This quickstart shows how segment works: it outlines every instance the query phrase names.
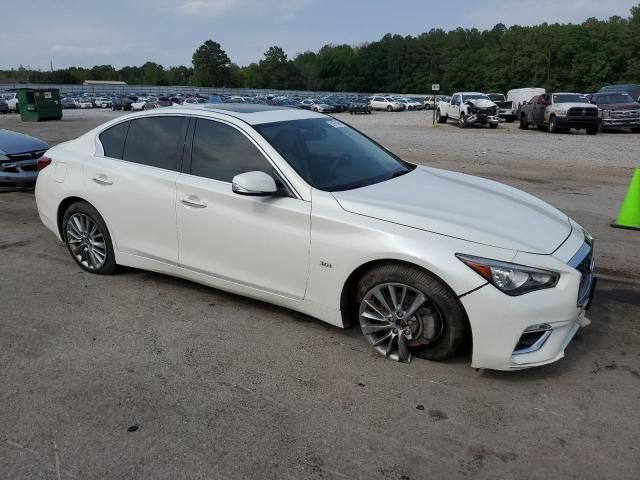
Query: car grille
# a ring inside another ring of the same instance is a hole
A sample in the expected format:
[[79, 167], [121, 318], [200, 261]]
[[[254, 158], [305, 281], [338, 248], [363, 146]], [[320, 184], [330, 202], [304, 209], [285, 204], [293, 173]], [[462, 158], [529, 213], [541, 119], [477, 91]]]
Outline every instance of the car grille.
[[43, 155], [47, 150], [40, 150], [42, 151], [37, 151], [15, 154], [7, 155], [11, 162], [14, 162], [26, 160], [31, 160], [31, 159], [35, 160]]
[[594, 268], [595, 264], [593, 256], [593, 246], [591, 242], [586, 241], [569, 262], [569, 265], [573, 267], [581, 273], [581, 277], [577, 302], [577, 307], [584, 307], [588, 301], [594, 279]]
[[617, 119], [640, 119], [640, 110], [611, 110], [608, 118]]
[[597, 108], [590, 108], [574, 107], [569, 109], [568, 116], [575, 117], [598, 117], [598, 112]]

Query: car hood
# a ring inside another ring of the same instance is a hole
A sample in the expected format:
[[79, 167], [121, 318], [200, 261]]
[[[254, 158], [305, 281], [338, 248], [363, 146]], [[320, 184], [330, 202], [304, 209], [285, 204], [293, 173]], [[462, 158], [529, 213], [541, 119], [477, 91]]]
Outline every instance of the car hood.
[[469, 100], [465, 103], [470, 103], [479, 108], [486, 108], [495, 107], [496, 105], [493, 101], [486, 99], [471, 99], [473, 100]]
[[35, 151], [47, 150], [49, 147], [46, 143], [36, 138], [23, 134], [3, 129], [0, 129], [0, 152], [9, 155]]
[[493, 181], [459, 173], [419, 166], [415, 170], [400, 177], [365, 187], [332, 193], [342, 208], [350, 212], [423, 230], [496, 247], [538, 254], [551, 254], [565, 241], [572, 229], [568, 216], [544, 202], [524, 192]]
[[596, 106], [599, 108], [605, 110], [635, 110], [640, 109], [640, 104], [636, 103], [619, 103], [617, 104], [600, 104]]

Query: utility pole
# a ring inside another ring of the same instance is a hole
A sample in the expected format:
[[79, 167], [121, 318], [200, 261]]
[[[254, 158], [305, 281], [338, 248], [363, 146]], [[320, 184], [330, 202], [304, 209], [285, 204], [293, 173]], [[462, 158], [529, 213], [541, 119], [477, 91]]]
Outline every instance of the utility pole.
[[52, 73], [54, 71], [53, 66], [52, 60], [50, 60], [50, 67]]

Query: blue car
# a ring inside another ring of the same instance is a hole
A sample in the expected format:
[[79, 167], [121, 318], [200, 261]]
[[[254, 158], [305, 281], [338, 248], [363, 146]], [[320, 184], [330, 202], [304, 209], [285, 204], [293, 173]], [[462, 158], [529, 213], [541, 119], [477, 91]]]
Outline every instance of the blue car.
[[49, 148], [48, 144], [36, 138], [8, 130], [0, 129], [0, 191], [10, 191], [34, 188], [37, 177], [37, 161]]

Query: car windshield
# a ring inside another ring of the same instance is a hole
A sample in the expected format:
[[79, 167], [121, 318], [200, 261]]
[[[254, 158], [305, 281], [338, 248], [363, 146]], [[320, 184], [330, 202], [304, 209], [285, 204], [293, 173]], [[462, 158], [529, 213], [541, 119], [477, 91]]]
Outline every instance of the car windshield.
[[558, 94], [553, 96], [553, 103], [588, 103], [585, 95], [575, 94]]
[[488, 99], [490, 98], [483, 94], [474, 94], [470, 95], [463, 95], [462, 100], [463, 103], [470, 100], [483, 99], [490, 100]]
[[612, 93], [608, 94], [604, 94], [596, 95], [594, 99], [596, 104], [616, 104], [631, 103], [635, 103], [632, 97], [627, 93]]
[[311, 186], [326, 191], [340, 191], [354, 189], [381, 182], [405, 174], [416, 167], [401, 160], [359, 132], [341, 122], [328, 118], [286, 121], [259, 125], [254, 127]]

